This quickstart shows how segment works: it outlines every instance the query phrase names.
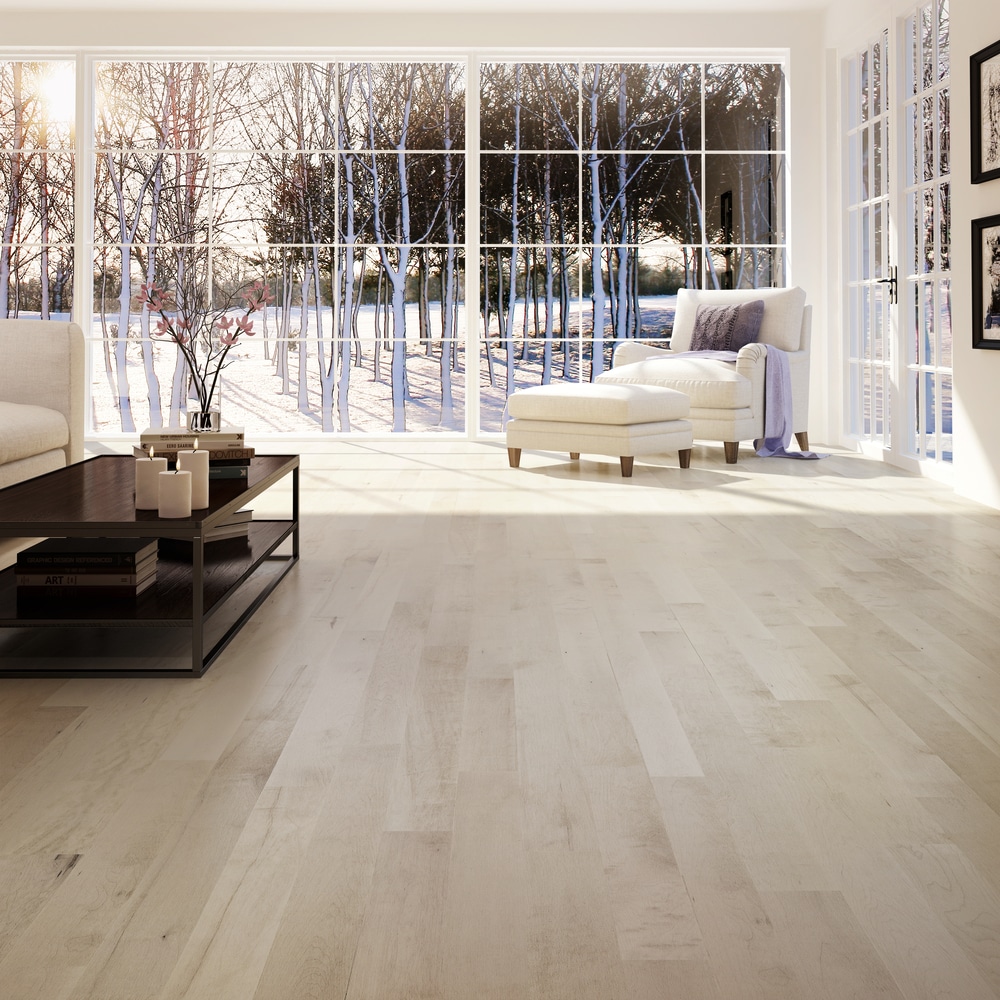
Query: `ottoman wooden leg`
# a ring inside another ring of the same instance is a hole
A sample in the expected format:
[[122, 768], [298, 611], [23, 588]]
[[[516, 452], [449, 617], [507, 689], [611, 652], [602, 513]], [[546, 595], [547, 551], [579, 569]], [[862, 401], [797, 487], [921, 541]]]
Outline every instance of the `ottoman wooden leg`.
[[631, 477], [633, 472], [634, 456], [621, 456], [620, 459], [622, 478], [627, 478]]
[[580, 452], [570, 452], [569, 455], [570, 459], [575, 461], [580, 459]]
[[797, 442], [801, 451], [809, 451], [808, 432], [796, 432], [795, 435]]
[[518, 468], [521, 455], [521, 448], [507, 448], [508, 454], [510, 468]]
[[690, 468], [692, 453], [692, 449], [681, 449], [678, 453], [680, 468], [685, 469]]
[[727, 464], [736, 464], [738, 454], [739, 442], [724, 442], [725, 460]]

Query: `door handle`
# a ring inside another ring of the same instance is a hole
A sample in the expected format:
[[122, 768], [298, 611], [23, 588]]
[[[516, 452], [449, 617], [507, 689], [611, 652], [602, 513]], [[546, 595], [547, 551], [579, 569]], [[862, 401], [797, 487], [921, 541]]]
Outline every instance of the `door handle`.
[[897, 277], [897, 268], [894, 266], [889, 266], [889, 277], [877, 280], [876, 283], [889, 285], [889, 292], [890, 304], [896, 304], [898, 300]]

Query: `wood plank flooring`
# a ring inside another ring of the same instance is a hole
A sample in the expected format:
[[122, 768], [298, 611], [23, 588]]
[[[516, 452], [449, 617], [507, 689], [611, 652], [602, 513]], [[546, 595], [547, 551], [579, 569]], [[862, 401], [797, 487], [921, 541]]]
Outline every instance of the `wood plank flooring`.
[[303, 454], [303, 559], [204, 678], [0, 680], [0, 997], [4, 1000], [839, 1000], [998, 1000], [1000, 983], [1000, 513], [958, 499], [945, 487], [842, 452], [816, 463], [757, 459], [745, 449], [737, 466], [724, 465], [721, 448], [696, 447], [691, 470], [645, 460], [623, 481], [616, 461], [525, 453], [514, 471], [501, 444], [399, 439], [328, 443]]

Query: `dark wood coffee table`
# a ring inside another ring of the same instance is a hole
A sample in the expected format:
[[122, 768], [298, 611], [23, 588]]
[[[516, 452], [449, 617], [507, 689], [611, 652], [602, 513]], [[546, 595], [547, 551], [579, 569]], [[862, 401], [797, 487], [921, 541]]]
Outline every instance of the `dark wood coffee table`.
[[[160, 519], [157, 512], [134, 509], [134, 458], [122, 456], [99, 456], [0, 490], [0, 537], [108, 537], [131, 536], [179, 539], [169, 549], [161, 544], [156, 584], [134, 599], [93, 600], [55, 599], [18, 603], [13, 566], [0, 573], [0, 629], [66, 629], [65, 658], [43, 657], [44, 665], [36, 668], [9, 665], [0, 646], [0, 676], [157, 675], [201, 676], [296, 562], [299, 555], [299, 456], [254, 456], [246, 480], [228, 479], [211, 481], [209, 508], [195, 511], [190, 519]], [[190, 629], [191, 668], [72, 669], [73, 635], [79, 629]], [[290, 517], [285, 520], [253, 520], [246, 540], [204, 543], [204, 533], [290, 475], [291, 479]], [[206, 625], [220, 610], [221, 635], [206, 637]], [[276, 552], [287, 540], [290, 551]], [[241, 590], [252, 595], [241, 603]]]

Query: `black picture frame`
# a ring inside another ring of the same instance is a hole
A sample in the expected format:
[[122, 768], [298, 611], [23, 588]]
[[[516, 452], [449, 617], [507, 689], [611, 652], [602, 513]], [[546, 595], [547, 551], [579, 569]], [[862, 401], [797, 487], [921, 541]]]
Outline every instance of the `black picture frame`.
[[970, 56], [971, 79], [970, 94], [970, 123], [972, 162], [972, 183], [979, 183], [1000, 178], [1000, 40]]
[[972, 273], [973, 348], [1000, 350], [1000, 214], [973, 220], [972, 225]]

